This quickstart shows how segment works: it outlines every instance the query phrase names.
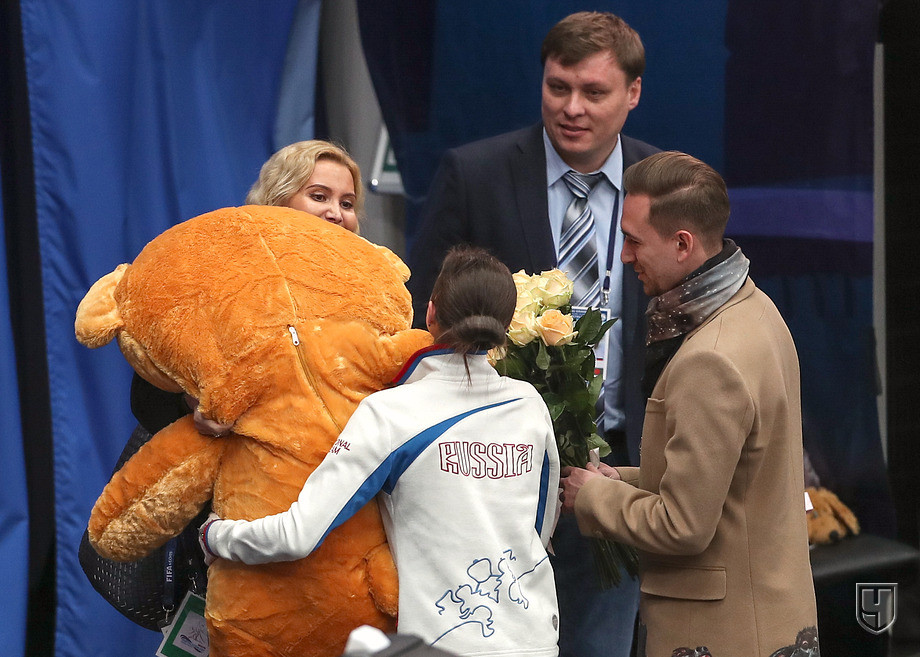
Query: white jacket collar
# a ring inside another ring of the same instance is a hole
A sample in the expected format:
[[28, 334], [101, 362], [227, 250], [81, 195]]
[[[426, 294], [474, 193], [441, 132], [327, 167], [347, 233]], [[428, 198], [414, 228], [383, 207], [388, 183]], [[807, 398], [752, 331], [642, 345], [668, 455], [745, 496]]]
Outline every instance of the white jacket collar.
[[[447, 379], [467, 379], [467, 372], [463, 357], [450, 348], [443, 345], [436, 344], [417, 351], [406, 363], [393, 381], [393, 385], [399, 385], [413, 382], [432, 375]], [[498, 376], [498, 374], [488, 362], [486, 352], [476, 352], [468, 355], [467, 359], [470, 377], [474, 379], [483, 376]]]

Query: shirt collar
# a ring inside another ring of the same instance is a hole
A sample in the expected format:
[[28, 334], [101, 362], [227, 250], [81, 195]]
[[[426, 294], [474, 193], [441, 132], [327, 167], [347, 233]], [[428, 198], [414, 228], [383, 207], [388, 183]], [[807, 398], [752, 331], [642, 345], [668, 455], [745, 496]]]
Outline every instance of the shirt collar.
[[[548, 135], [544, 127], [543, 132], [543, 140], [546, 157], [547, 181], [547, 186], [551, 188], [571, 167], [564, 162], [549, 140]], [[623, 160], [622, 139], [618, 137], [616, 146], [599, 171], [605, 174], [608, 181], [617, 189], [622, 189]]]

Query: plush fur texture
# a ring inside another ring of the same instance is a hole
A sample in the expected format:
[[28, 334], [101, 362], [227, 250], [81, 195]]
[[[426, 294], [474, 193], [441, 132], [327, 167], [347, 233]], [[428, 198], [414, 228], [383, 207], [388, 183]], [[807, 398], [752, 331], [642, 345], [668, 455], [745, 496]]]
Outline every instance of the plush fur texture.
[[[140, 375], [163, 389], [186, 392], [199, 399], [202, 412], [217, 421], [234, 424], [234, 433], [220, 438], [202, 436], [189, 415], [155, 435], [107, 484], [91, 513], [88, 529], [92, 544], [101, 555], [118, 560], [137, 560], [181, 531], [210, 498], [220, 517], [254, 519], [286, 510], [334, 441], [361, 399], [386, 385], [412, 353], [432, 342], [428, 333], [411, 329], [411, 300], [405, 286], [409, 271], [393, 253], [313, 216], [285, 208], [250, 206], [213, 211], [171, 228], [149, 243], [131, 265], [122, 265], [92, 286], [77, 311], [75, 330], [80, 343], [97, 348], [116, 338], [125, 357]], [[364, 623], [394, 632], [398, 582], [376, 504], [369, 504], [336, 530], [306, 560], [256, 566], [218, 560], [210, 567], [206, 610], [213, 656], [340, 656], [350, 630]]]
[[860, 533], [860, 526], [858, 520], [849, 508], [831, 491], [822, 487], [808, 487], [806, 490], [814, 508], [807, 513], [807, 523], [809, 544], [813, 545], [834, 543], [851, 534], [855, 535]]

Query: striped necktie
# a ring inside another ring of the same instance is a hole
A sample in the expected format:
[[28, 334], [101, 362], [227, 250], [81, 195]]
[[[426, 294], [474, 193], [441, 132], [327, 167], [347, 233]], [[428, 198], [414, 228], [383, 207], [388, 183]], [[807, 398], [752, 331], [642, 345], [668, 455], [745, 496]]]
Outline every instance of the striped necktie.
[[562, 224], [559, 254], [559, 268], [565, 271], [573, 282], [574, 290], [571, 303], [575, 305], [595, 307], [599, 306], [601, 297], [596, 244], [594, 218], [588, 202], [588, 195], [604, 174], [583, 174], [570, 170], [563, 175], [563, 179], [574, 197], [566, 210]]

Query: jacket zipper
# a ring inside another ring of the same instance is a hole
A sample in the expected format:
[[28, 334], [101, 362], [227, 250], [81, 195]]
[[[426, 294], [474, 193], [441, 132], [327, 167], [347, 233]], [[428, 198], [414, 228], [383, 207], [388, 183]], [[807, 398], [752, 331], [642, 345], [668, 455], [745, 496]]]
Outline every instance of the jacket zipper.
[[327, 413], [339, 434], [343, 429], [338, 423], [335, 418], [326, 406], [312, 373], [307, 366], [304, 356], [301, 350], [301, 343], [296, 328], [292, 325], [288, 325], [288, 330], [291, 336], [292, 342], [295, 348], [301, 368], [309, 385], [317, 396], [323, 403]]

